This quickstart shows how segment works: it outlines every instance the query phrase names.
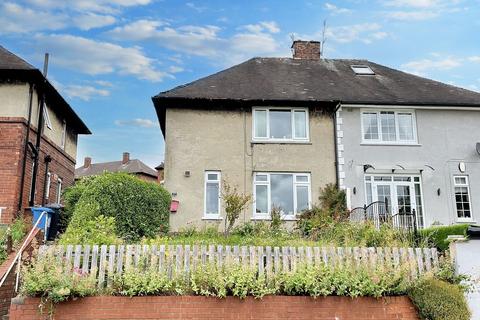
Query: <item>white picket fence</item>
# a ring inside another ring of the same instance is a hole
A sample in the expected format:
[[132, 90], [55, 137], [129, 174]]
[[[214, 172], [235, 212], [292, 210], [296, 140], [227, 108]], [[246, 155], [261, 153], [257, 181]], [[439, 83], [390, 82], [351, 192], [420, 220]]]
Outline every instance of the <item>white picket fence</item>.
[[303, 263], [316, 265], [323, 264], [335, 266], [351, 263], [351, 265], [373, 267], [380, 265], [388, 265], [398, 268], [402, 266], [407, 266], [412, 277], [431, 271], [439, 266], [439, 256], [436, 248], [395, 248], [351, 247], [282, 247], [202, 245], [159, 245], [117, 245], [103, 246], [93, 245], [70, 245], [66, 246], [41, 246], [39, 252], [39, 257], [50, 255], [56, 257], [58, 261], [84, 273], [95, 273], [97, 277], [99, 286], [104, 286], [108, 275], [120, 274], [125, 270], [132, 268], [152, 267], [164, 272], [170, 277], [176, 273], [181, 272], [187, 275], [193, 270], [212, 263], [220, 265], [231, 262], [258, 268], [258, 273], [268, 275], [295, 270], [296, 266]]

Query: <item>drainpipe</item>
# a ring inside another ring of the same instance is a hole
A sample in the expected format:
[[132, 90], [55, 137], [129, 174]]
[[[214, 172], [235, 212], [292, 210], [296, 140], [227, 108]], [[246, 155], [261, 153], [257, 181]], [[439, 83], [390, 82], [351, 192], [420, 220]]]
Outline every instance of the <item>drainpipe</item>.
[[338, 189], [339, 187], [339, 168], [338, 159], [339, 155], [338, 150], [338, 146], [337, 127], [337, 112], [341, 106], [341, 102], [339, 101], [336, 106], [333, 115], [334, 138], [335, 158], [335, 164], [336, 184]]
[[47, 52], [45, 55], [43, 74], [44, 78], [43, 80], [44, 82], [42, 88], [42, 93], [40, 102], [39, 107], [39, 113], [37, 127], [36, 143], [35, 145], [36, 155], [34, 159], [34, 163], [32, 175], [32, 186], [30, 192], [29, 202], [29, 206], [34, 206], [35, 193], [36, 189], [36, 183], [38, 172], [40, 151], [41, 139], [43, 129], [44, 121], [43, 116], [45, 105], [45, 99], [46, 79], [48, 67], [48, 58], [49, 56]]
[[46, 155], [44, 159], [45, 163], [45, 171], [43, 187], [42, 204], [43, 207], [45, 205], [46, 195], [47, 190], [46, 189], [48, 176], [49, 168], [49, 164], [52, 160], [51, 156], [50, 155]]
[[31, 121], [32, 110], [33, 102], [33, 90], [34, 86], [33, 83], [29, 83], [29, 97], [28, 99], [29, 107], [27, 125], [27, 130], [24, 145], [23, 159], [21, 175], [20, 180], [20, 188], [18, 204], [18, 209], [17, 214], [21, 210], [23, 202], [24, 186], [25, 177], [27, 161], [27, 157], [29, 140]]

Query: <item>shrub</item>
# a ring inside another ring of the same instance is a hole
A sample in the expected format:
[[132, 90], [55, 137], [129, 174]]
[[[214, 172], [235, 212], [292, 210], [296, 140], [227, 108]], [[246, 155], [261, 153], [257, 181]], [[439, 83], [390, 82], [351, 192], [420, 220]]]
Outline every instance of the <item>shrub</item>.
[[[67, 192], [68, 205], [66, 211], [73, 211], [71, 223], [67, 228], [66, 233], [70, 234], [67, 238], [76, 238], [70, 235], [86, 221], [82, 219], [92, 219], [100, 215], [115, 218], [115, 226], [116, 234], [127, 241], [136, 241], [144, 237], [153, 237], [160, 233], [168, 233], [169, 225], [169, 208], [171, 200], [170, 194], [162, 187], [155, 183], [146, 182], [126, 173], [105, 173], [79, 183]], [[86, 212], [91, 209], [91, 213]]]
[[467, 224], [457, 224], [459, 225], [441, 226], [437, 226], [424, 229], [420, 230], [420, 234], [431, 241], [439, 250], [444, 251], [448, 249], [449, 245], [447, 239], [449, 235], [461, 235], [466, 236], [466, 232], [469, 225]]
[[225, 220], [225, 234], [228, 234], [232, 228], [235, 222], [238, 218], [241, 211], [245, 209], [251, 198], [250, 195], [243, 194], [238, 191], [237, 186], [233, 186], [229, 184], [225, 179], [222, 184], [223, 186], [221, 196], [224, 202], [226, 215]]
[[431, 278], [420, 280], [409, 292], [409, 296], [418, 309], [419, 313], [423, 319], [454, 320], [469, 320], [471, 315], [464, 295], [464, 291], [457, 285], [452, 284], [436, 279]]
[[64, 234], [60, 236], [60, 244], [93, 244], [106, 245], [117, 244], [121, 241], [116, 237], [115, 224], [115, 218], [111, 217], [106, 217], [100, 214], [99, 213], [99, 208], [96, 204], [86, 203], [81, 203], [78, 206], [67, 230]]
[[184, 280], [180, 277], [175, 278], [172, 280], [167, 277], [166, 273], [161, 273], [156, 270], [152, 269], [140, 273], [136, 270], [132, 269], [125, 271], [121, 276], [113, 277], [113, 283], [114, 291], [121, 295], [130, 296], [161, 295], [178, 295], [185, 294], [187, 289], [187, 285]]

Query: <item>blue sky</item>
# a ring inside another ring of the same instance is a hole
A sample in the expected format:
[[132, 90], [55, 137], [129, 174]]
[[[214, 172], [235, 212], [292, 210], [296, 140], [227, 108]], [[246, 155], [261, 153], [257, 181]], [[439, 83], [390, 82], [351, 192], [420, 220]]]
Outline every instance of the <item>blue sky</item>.
[[50, 53], [49, 78], [92, 130], [93, 136], [80, 136], [77, 160], [78, 165], [82, 165], [84, 156], [91, 156], [94, 162], [119, 160], [123, 151], [130, 151], [132, 158], [139, 158], [153, 167], [163, 160], [164, 146], [163, 140], [151, 99], [157, 93], [194, 80], [256, 56], [290, 56], [291, 35], [297, 39], [321, 40], [323, 20], [327, 19], [325, 58], [364, 58], [382, 64], [480, 92], [480, 1], [409, 0], [291, 1], [186, 1], [150, 0], [31, 0], [13, 1], [5, 0], [0, 3], [0, 44], [17, 54], [41, 69], [44, 51]]

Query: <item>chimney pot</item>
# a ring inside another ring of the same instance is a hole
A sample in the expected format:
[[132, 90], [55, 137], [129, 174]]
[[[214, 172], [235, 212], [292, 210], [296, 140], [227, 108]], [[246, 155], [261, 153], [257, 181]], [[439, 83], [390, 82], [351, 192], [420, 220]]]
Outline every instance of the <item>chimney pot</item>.
[[92, 159], [91, 157], [85, 157], [84, 160], [84, 166], [85, 168], [90, 167]]
[[293, 51], [293, 59], [317, 60], [321, 59], [320, 58], [320, 42], [318, 41], [309, 41], [295, 40], [292, 45]]
[[122, 164], [127, 164], [130, 160], [130, 154], [127, 152], [125, 152], [123, 153]]

